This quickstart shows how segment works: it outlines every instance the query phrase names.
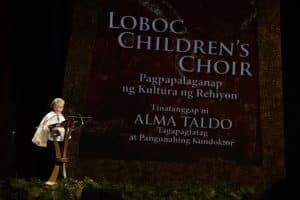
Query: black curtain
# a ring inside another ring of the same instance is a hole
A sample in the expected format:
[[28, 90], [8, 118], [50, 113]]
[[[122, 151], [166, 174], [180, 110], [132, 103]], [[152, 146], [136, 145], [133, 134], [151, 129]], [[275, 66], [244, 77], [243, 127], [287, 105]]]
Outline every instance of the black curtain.
[[[8, 39], [9, 43], [9, 47], [8, 51], [11, 56], [11, 67], [10, 104], [10, 111], [12, 116], [10, 120], [9, 129], [15, 132], [12, 145], [14, 145], [15, 152], [16, 171], [15, 176], [24, 178], [31, 177], [32, 173], [32, 146], [31, 139], [35, 131], [35, 128], [39, 123], [42, 118], [50, 109], [50, 103], [53, 98], [62, 96], [62, 91], [68, 41], [71, 29], [71, 23], [73, 7], [73, 0], [54, 0], [32, 1], [20, 1], [10, 0], [7, 5], [9, 12], [9, 19], [10, 29]], [[10, 132], [7, 132], [8, 137], [11, 138]]]
[[300, 13], [299, 14], [300, 5], [300, 1], [289, 1], [281, 0], [281, 31], [282, 49], [283, 71], [283, 79], [284, 101], [284, 126], [286, 153], [286, 166], [287, 178], [288, 182], [293, 183], [297, 182], [300, 166], [298, 159], [299, 137], [299, 110], [297, 104], [299, 83], [297, 83], [299, 79], [298, 75], [299, 61], [299, 50], [300, 32], [298, 27], [299, 23], [299, 19]]

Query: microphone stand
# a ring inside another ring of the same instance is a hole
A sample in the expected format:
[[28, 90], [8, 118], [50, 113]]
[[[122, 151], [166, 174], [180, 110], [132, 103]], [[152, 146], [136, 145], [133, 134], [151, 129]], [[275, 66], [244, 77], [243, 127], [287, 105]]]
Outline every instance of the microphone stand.
[[[74, 119], [80, 119], [81, 123], [80, 125], [74, 128], [73, 127], [73, 131], [75, 131], [81, 128], [84, 124], [88, 122], [92, 120], [92, 117], [84, 117], [80, 115], [82, 114], [78, 114], [78, 116], [74, 115], [65, 116], [67, 117], [65, 118]], [[86, 119], [88, 120], [84, 123], [84, 120], [82, 119]]]

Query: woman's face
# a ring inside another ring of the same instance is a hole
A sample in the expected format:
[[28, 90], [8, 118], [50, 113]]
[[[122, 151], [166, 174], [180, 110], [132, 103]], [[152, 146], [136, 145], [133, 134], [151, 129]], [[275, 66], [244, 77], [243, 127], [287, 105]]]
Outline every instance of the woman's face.
[[62, 113], [62, 112], [64, 108], [64, 102], [58, 102], [54, 107], [54, 112], [59, 114]]

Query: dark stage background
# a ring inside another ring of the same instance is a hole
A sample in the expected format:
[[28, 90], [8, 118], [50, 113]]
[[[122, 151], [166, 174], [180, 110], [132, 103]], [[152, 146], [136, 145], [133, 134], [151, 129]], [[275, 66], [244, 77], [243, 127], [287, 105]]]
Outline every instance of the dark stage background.
[[[44, 114], [48, 112], [50, 102], [54, 97], [62, 96], [63, 81], [67, 52], [68, 42], [71, 30], [72, 14], [75, 0], [46, 0], [38, 2], [18, 2], [14, 0], [0, 3], [1, 27], [0, 35], [1, 71], [0, 79], [2, 96], [0, 103], [2, 113], [0, 118], [1, 138], [0, 142], [1, 148], [1, 164], [4, 169], [0, 171], [1, 178], [12, 176], [29, 178], [33, 174], [32, 167], [33, 158], [31, 153], [32, 147], [31, 139], [35, 129]], [[282, 1], [281, 3], [283, 72], [284, 86], [284, 117], [286, 145], [286, 165], [288, 182], [294, 182], [300, 168], [297, 160], [299, 133], [298, 123], [297, 94], [297, 85], [298, 50], [300, 32], [298, 26], [300, 2]]]

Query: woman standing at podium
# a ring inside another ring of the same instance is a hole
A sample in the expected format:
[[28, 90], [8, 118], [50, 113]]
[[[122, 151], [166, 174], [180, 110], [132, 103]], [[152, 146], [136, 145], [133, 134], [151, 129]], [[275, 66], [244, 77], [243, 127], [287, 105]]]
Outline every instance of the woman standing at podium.
[[[50, 107], [51, 111], [44, 116], [39, 125], [31, 141], [35, 144], [34, 150], [36, 158], [34, 158], [36, 161], [34, 172], [38, 178], [47, 179], [50, 175], [52, 167], [53, 169], [55, 158], [55, 154], [53, 141], [54, 139], [51, 134], [49, 126], [61, 123], [65, 121], [65, 119], [62, 113], [64, 108], [65, 101], [61, 98], [55, 98], [51, 103]], [[55, 133], [59, 136], [56, 136], [56, 139], [61, 145], [64, 140], [64, 135], [65, 131], [63, 127], [55, 127]]]

